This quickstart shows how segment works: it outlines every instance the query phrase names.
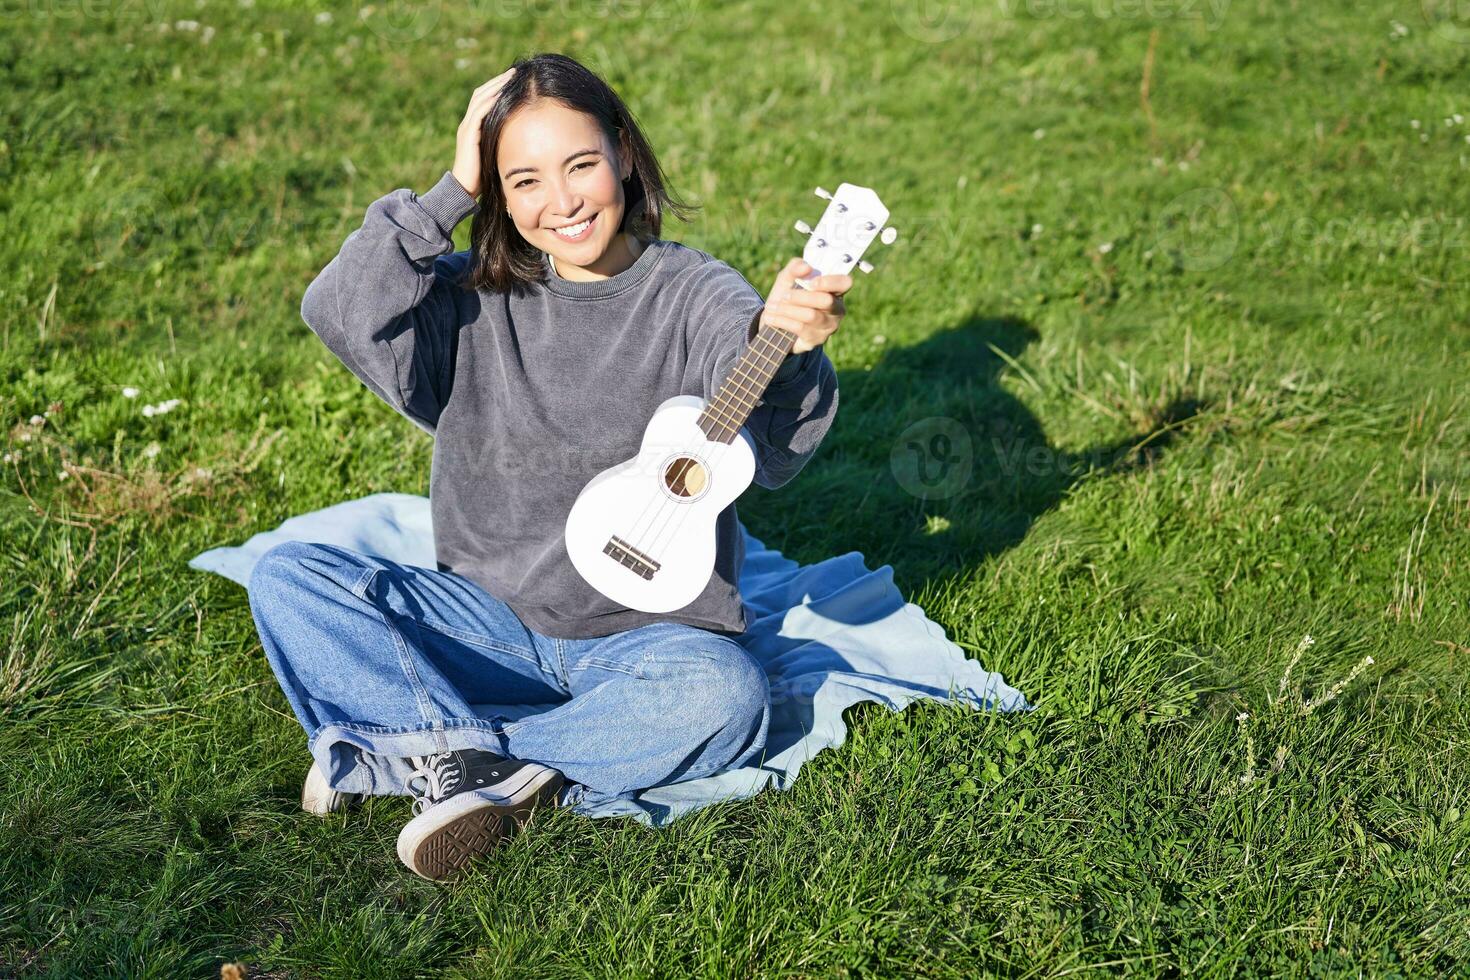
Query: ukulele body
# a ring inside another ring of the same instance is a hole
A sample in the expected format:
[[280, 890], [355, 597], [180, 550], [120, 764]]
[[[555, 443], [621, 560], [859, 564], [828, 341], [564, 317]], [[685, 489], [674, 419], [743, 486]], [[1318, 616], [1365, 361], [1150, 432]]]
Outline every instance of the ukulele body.
[[586, 484], [570, 510], [565, 529], [565, 546], [575, 568], [598, 592], [627, 607], [653, 613], [669, 612], [686, 606], [704, 591], [715, 563], [717, 516], [743, 493], [753, 480], [756, 464], [755, 443], [743, 427], [728, 444], [710, 440], [697, 423], [708, 403], [696, 395], [679, 395], [661, 402], [647, 426], [637, 455], [598, 474]]
[[[565, 530], [566, 549], [576, 570], [596, 591], [626, 607], [657, 614], [685, 607], [702, 593], [715, 569], [717, 517], [753, 482], [757, 447], [743, 425], [795, 343], [795, 335], [776, 326], [761, 326], [710, 401], [688, 394], [664, 400], [647, 425], [638, 455], [598, 474], [585, 486], [571, 508]], [[873, 270], [861, 257], [875, 238], [888, 245], [896, 240], [896, 229], [884, 226], [890, 211], [871, 189], [843, 182], [835, 195], [816, 187], [816, 195], [831, 202], [815, 229], [798, 220], [796, 229], [810, 236], [801, 256], [811, 268], [811, 277]], [[733, 432], [728, 443], [707, 438], [700, 417], [712, 431]], [[812, 288], [809, 280], [795, 279], [795, 288]]]

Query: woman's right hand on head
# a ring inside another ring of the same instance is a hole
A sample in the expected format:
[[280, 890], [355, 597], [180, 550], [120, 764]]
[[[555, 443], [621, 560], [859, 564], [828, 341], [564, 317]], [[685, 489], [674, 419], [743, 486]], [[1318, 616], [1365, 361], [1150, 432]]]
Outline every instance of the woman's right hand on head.
[[465, 114], [458, 128], [456, 150], [452, 173], [464, 189], [472, 196], [480, 196], [482, 164], [480, 148], [484, 118], [493, 107], [501, 91], [514, 75], [516, 68], [511, 68], [483, 84], [474, 91]]

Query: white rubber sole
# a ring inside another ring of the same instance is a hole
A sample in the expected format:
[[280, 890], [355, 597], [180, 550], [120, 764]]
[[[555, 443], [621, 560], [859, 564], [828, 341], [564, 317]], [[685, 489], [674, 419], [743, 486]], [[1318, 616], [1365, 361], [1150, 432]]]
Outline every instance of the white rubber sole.
[[307, 812], [323, 817], [346, 808], [349, 803], [357, 798], [359, 794], [339, 792], [331, 788], [325, 776], [314, 761], [304, 780], [301, 795], [301, 807]]
[[514, 785], [498, 785], [495, 792], [484, 790], [467, 791], [430, 807], [409, 821], [401, 830], [397, 840], [397, 852], [401, 862], [416, 874], [429, 880], [441, 880], [450, 877], [468, 865], [472, 859], [491, 850], [518, 825], [523, 824], [535, 807], [544, 802], [554, 803], [564, 779], [558, 770], [529, 763], [517, 773]]

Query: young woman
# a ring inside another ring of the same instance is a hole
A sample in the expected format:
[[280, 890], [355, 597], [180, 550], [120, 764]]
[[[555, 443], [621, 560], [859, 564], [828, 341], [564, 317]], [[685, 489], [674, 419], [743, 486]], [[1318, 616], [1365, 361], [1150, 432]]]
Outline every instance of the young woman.
[[[437, 568], [412, 567], [334, 546], [289, 541], [262, 555], [249, 582], [250, 604], [268, 660], [307, 737], [313, 760], [301, 797], [307, 811], [329, 813], [360, 793], [414, 795], [413, 815], [398, 837], [398, 853], [410, 870], [429, 878], [446, 878], [493, 845], [542, 801], [588, 806], [759, 760], [768, 728], [769, 692], [764, 672], [735, 639], [747, 625], [737, 583], [744, 550], [733, 504], [719, 517], [716, 571], [698, 599], [671, 614], [652, 615], [615, 604], [588, 587], [571, 564], [562, 537], [571, 503], [592, 476], [635, 455], [654, 408], [673, 394], [712, 396], [758, 331], [785, 330], [797, 338], [746, 425], [758, 446], [757, 483], [772, 490], [791, 480], [816, 450], [836, 414], [837, 377], [821, 346], [840, 324], [849, 275], [812, 277], [810, 292], [793, 286], [812, 271], [796, 258], [784, 267], [764, 302], [738, 272], [707, 253], [659, 238], [663, 208], [687, 210], [669, 196], [654, 153], [618, 96], [599, 77], [569, 57], [547, 54], [524, 60], [474, 91], [459, 129], [454, 165], [422, 196], [401, 188], [379, 199], [303, 296], [302, 317], [330, 350], [376, 394], [435, 439], [430, 491]], [[472, 213], [471, 248], [454, 253], [451, 232]]]

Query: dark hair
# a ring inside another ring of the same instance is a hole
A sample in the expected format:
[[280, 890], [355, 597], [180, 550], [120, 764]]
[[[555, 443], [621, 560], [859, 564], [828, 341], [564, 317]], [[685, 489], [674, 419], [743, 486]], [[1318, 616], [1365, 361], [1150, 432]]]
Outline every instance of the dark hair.
[[642, 241], [660, 236], [664, 207], [686, 222], [698, 207], [686, 204], [671, 195], [655, 155], [627, 107], [604, 79], [572, 58], [558, 53], [544, 53], [514, 62], [515, 73], [505, 85], [483, 123], [481, 142], [481, 194], [471, 227], [471, 259], [460, 284], [469, 290], [482, 288], [498, 292], [517, 290], [544, 278], [543, 253], [520, 234], [507, 211], [496, 156], [500, 135], [507, 120], [515, 111], [539, 99], [549, 99], [592, 116], [620, 156], [631, 157], [632, 169], [623, 184], [625, 208], [618, 232], [631, 231]]

